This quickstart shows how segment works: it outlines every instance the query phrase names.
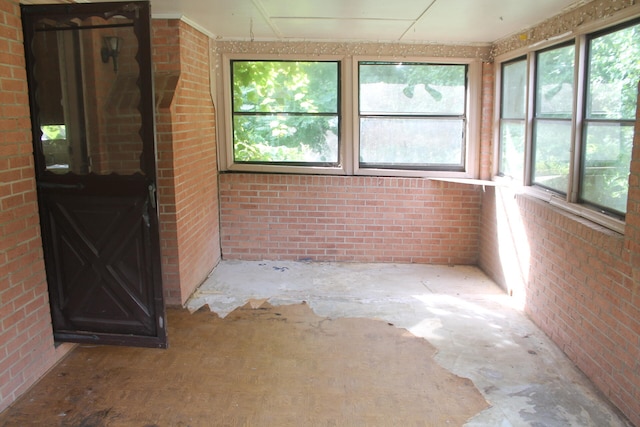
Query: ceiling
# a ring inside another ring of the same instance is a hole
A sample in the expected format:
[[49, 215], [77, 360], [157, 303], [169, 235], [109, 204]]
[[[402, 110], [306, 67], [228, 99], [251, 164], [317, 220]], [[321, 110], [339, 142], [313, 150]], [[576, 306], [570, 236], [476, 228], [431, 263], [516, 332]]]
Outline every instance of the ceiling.
[[152, 12], [156, 17], [174, 18], [179, 17], [184, 18], [216, 38], [234, 40], [379, 41], [392, 42], [490, 43], [523, 30], [572, 7], [589, 2], [585, 0], [347, 0], [151, 0]]
[[[152, 13], [154, 18], [183, 19], [213, 37], [222, 40], [269, 40], [350, 41], [464, 44], [489, 44], [510, 35], [516, 34], [555, 15], [594, 0], [316, 0], [151, 0]], [[71, 3], [73, 0], [21, 0], [22, 3]], [[78, 3], [94, 2], [91, 0], [74, 0]]]

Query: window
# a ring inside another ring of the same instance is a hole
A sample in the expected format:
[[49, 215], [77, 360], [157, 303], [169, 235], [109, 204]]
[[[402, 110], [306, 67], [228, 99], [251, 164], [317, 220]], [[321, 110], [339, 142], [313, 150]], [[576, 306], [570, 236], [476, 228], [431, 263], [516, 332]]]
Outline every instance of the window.
[[501, 82], [502, 86], [501, 94], [500, 125], [500, 143], [499, 174], [522, 180], [524, 175], [524, 158], [526, 114], [526, 99], [527, 65], [526, 58], [520, 58], [513, 61], [502, 64]]
[[568, 186], [572, 140], [572, 130], [574, 87], [574, 70], [575, 50], [574, 45], [568, 45], [539, 52], [536, 57], [535, 113], [533, 127], [533, 147], [532, 182], [543, 187], [565, 194], [568, 190]]
[[482, 61], [478, 58], [456, 58], [441, 62], [442, 58], [404, 57], [402, 64], [389, 57], [338, 55], [297, 56], [250, 53], [222, 53], [219, 84], [226, 89], [218, 93], [220, 169], [231, 171], [319, 174], [460, 178], [476, 178], [480, 138]]
[[56, 173], [65, 173], [69, 171], [70, 155], [70, 149], [69, 142], [66, 135], [66, 126], [63, 124], [54, 124], [52, 125], [41, 125], [41, 133], [42, 131], [41, 139], [42, 149], [45, 159], [46, 170]]
[[309, 165], [337, 165], [339, 161], [339, 63], [334, 61], [244, 61], [232, 61], [233, 159], [237, 163], [258, 163]]
[[640, 79], [640, 24], [631, 26], [590, 37], [588, 47], [588, 76], [586, 80], [586, 98], [581, 173], [580, 200], [599, 208], [621, 214], [625, 213], [628, 194], [628, 179], [630, 167], [637, 99], [637, 84]]
[[[626, 208], [637, 98], [637, 86], [640, 76], [640, 20], [630, 22], [589, 34], [579, 35], [561, 44], [528, 53], [526, 57], [505, 60], [500, 66], [500, 115], [498, 165], [497, 174], [505, 176], [524, 175], [524, 182], [531, 185], [531, 194], [539, 195], [572, 211], [618, 230], [622, 229]], [[532, 90], [527, 92], [526, 85], [530, 80], [533, 84]]]
[[359, 160], [361, 168], [373, 167], [380, 168], [464, 171], [466, 100], [467, 86], [466, 81], [467, 65], [455, 65], [412, 63], [359, 62]]

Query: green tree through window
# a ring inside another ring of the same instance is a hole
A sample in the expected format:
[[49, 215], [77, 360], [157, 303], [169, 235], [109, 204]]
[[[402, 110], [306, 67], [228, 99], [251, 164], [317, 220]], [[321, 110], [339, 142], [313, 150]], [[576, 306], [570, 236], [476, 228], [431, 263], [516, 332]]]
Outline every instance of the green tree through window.
[[575, 48], [572, 44], [542, 51], [536, 55], [537, 61], [535, 97], [535, 110], [533, 134], [533, 153], [534, 157], [532, 181], [536, 184], [563, 194], [568, 192], [572, 139], [571, 140], [574, 91], [574, 70]]
[[628, 193], [628, 179], [630, 167], [633, 138], [633, 127], [636, 110], [637, 85], [640, 78], [640, 23], [590, 38], [585, 120], [584, 124], [580, 196], [582, 201], [615, 213], [625, 213]]
[[339, 160], [339, 63], [334, 61], [238, 61], [232, 61], [233, 115], [233, 153], [235, 163], [266, 163], [336, 165]]

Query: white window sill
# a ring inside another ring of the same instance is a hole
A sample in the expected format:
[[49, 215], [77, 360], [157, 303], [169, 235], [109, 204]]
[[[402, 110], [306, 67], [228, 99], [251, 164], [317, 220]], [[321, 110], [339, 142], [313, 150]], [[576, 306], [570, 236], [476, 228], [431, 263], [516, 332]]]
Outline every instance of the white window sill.
[[433, 180], [483, 186], [483, 189], [490, 186], [497, 187], [508, 187], [515, 193], [531, 197], [548, 202], [552, 206], [557, 207], [574, 215], [584, 218], [601, 226], [623, 235], [625, 230], [625, 222], [581, 205], [573, 203], [570, 203], [551, 192], [534, 187], [517, 184], [512, 180], [504, 177], [496, 177], [496, 179], [491, 181], [487, 180], [471, 179], [445, 178], [428, 178]]
[[479, 185], [483, 187], [483, 189], [486, 187], [507, 186], [507, 185], [497, 181], [493, 181], [477, 179], [465, 178], [443, 178], [431, 177], [427, 179], [437, 181], [441, 181], [445, 182], [458, 183], [472, 185]]
[[554, 206], [566, 211], [572, 214], [586, 219], [620, 234], [624, 234], [625, 228], [625, 222], [594, 210], [580, 204], [570, 203], [551, 192], [542, 190], [534, 187], [522, 187], [520, 193], [538, 199], [543, 200]]

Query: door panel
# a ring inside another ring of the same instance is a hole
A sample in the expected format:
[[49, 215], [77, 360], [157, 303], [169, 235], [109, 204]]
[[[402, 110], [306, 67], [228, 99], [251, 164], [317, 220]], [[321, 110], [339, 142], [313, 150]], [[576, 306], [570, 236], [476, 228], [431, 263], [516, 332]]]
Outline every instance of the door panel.
[[43, 244], [55, 339], [63, 341], [166, 347], [166, 331], [161, 278], [158, 215], [155, 199], [156, 156], [154, 134], [154, 109], [151, 66], [150, 15], [148, 2], [131, 2], [22, 6], [34, 143], [34, 154]]
[[59, 307], [66, 314], [59, 319], [59, 324], [72, 331], [74, 327], [95, 331], [127, 333], [152, 334], [154, 323], [150, 321], [147, 307], [152, 306], [153, 294], [144, 286], [145, 278], [151, 275], [147, 267], [150, 263], [148, 222], [144, 221], [146, 207], [137, 195], [111, 197], [56, 194], [46, 194], [42, 199], [47, 205], [51, 227], [51, 242], [55, 258], [61, 260], [61, 267], [56, 269], [56, 281], [61, 284], [62, 297]]

